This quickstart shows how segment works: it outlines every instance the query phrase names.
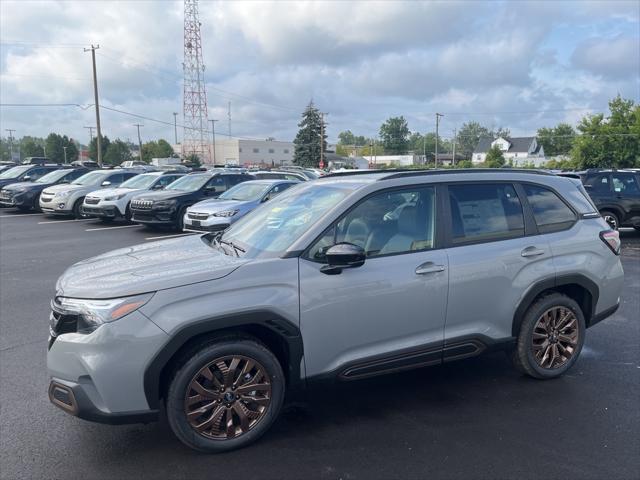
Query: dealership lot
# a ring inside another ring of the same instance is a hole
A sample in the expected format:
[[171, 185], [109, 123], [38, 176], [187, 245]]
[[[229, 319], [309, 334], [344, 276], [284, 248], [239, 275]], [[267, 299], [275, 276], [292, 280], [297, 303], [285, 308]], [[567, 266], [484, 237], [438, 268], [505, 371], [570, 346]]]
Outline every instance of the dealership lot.
[[585, 348], [575, 368], [565, 377], [545, 383], [519, 376], [500, 353], [456, 363], [344, 385], [336, 389], [311, 392], [308, 402], [287, 410], [271, 431], [253, 447], [223, 455], [207, 456], [190, 451], [175, 439], [165, 423], [114, 427], [88, 423], [69, 416], [50, 405], [46, 396], [47, 380], [45, 361], [48, 312], [56, 278], [71, 263], [109, 250], [180, 234], [173, 232], [153, 232], [136, 225], [45, 217], [39, 214], [17, 214], [0, 209], [0, 465], [1, 478], [155, 478], [195, 476], [253, 478], [424, 478], [428, 476], [459, 478], [636, 478], [640, 469], [640, 412], [636, 406], [640, 393], [640, 234], [632, 230], [623, 231], [623, 263], [627, 277], [622, 306], [616, 315], [588, 331]]

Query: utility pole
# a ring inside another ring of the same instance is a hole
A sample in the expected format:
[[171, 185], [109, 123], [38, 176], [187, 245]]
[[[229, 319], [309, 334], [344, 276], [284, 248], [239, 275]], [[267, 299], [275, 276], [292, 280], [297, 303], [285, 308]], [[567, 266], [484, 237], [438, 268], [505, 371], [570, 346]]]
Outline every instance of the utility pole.
[[325, 167], [324, 156], [324, 127], [325, 129], [324, 115], [328, 115], [328, 113], [326, 113], [320, 112], [321, 120], [321, 124], [320, 145], [320, 157], [319, 168], [323, 169]]
[[67, 146], [63, 146], [64, 156], [64, 163], [66, 166], [67, 162]]
[[144, 125], [140, 124], [135, 124], [133, 125], [137, 127], [138, 142], [139, 146], [139, 157], [140, 161], [143, 161], [142, 150], [142, 146], [140, 132], [140, 127], [144, 127]]
[[228, 137], [231, 138], [231, 103], [229, 100], [228, 105]]
[[95, 108], [96, 115], [97, 139], [97, 161], [100, 167], [102, 167], [101, 137], [101, 130], [99, 108], [97, 77], [96, 69], [95, 50], [99, 49], [99, 45], [96, 46], [92, 45], [90, 49], [84, 49], [85, 53], [90, 50], [92, 54], [93, 78], [94, 86]]
[[177, 118], [178, 112], [173, 112], [174, 120], [174, 128], [175, 144], [178, 145], [177, 128]]
[[10, 160], [13, 161], [13, 133], [17, 130], [13, 129], [5, 129], [5, 131], [9, 132], [10, 153]]
[[219, 121], [216, 119], [208, 119], [211, 123], [212, 131], [212, 159], [214, 167], [216, 164], [216, 157], [215, 148], [216, 144], [215, 141], [215, 122]]
[[456, 153], [457, 133], [457, 128], [454, 128], [453, 133], [454, 133], [453, 140], [453, 148], [452, 165], [455, 165], [456, 161]]
[[442, 117], [445, 115], [438, 113], [436, 113], [436, 133], [435, 146], [435, 150], [434, 167], [437, 168], [438, 162], [438, 143], [439, 139], [438, 135], [439, 127], [439, 121], [440, 117]]

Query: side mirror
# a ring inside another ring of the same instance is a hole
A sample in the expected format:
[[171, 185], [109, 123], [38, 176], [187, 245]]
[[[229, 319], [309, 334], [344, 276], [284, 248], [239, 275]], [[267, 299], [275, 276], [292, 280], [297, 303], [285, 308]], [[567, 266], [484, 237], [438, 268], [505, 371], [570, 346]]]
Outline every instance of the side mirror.
[[157, 185], [154, 185], [152, 189], [155, 190], [160, 190], [164, 189], [164, 186], [160, 184], [155, 184]]
[[268, 201], [268, 199], [269, 201], [271, 197], [270, 195], [266, 195], [266, 196], [262, 198], [261, 202], [263, 203]]
[[31, 178], [33, 178], [29, 175], [27, 175], [23, 177], [22, 180], [25, 181], [31, 181]]
[[331, 275], [341, 273], [343, 269], [361, 267], [365, 262], [366, 254], [363, 248], [357, 245], [345, 242], [346, 243], [339, 243], [329, 248], [326, 252], [326, 257], [328, 264], [320, 268], [320, 272]]
[[112, 183], [109, 181], [103, 181], [101, 184], [102, 187], [110, 186]]

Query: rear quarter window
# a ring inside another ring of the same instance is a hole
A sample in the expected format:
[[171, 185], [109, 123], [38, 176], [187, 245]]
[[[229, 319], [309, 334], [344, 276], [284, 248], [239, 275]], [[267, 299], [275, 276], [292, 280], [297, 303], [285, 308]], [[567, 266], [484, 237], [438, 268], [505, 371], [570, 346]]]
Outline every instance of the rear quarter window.
[[539, 233], [547, 233], [569, 229], [576, 222], [576, 215], [560, 197], [556, 193], [549, 189], [535, 185], [525, 184], [523, 187], [532, 210]]

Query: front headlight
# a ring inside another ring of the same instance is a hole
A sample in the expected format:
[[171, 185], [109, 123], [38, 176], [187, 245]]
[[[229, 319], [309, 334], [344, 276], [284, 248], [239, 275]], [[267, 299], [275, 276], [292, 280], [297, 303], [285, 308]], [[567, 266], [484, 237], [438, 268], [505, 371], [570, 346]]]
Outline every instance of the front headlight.
[[149, 301], [152, 297], [153, 293], [139, 295], [105, 300], [80, 299], [61, 297], [57, 297], [54, 308], [61, 310], [64, 315], [77, 315], [77, 332], [82, 333], [88, 333], [94, 330], [103, 324], [115, 321], [133, 312], [141, 307]]
[[105, 201], [114, 201], [119, 200], [125, 197], [126, 194], [118, 194], [120, 195], [109, 196], [104, 198]]
[[70, 195], [71, 192], [69, 191], [63, 191], [55, 194], [56, 197], [59, 198], [64, 198]]
[[226, 211], [222, 211], [213, 213], [213, 216], [220, 217], [231, 217], [238, 213], [238, 210], [224, 210]]

